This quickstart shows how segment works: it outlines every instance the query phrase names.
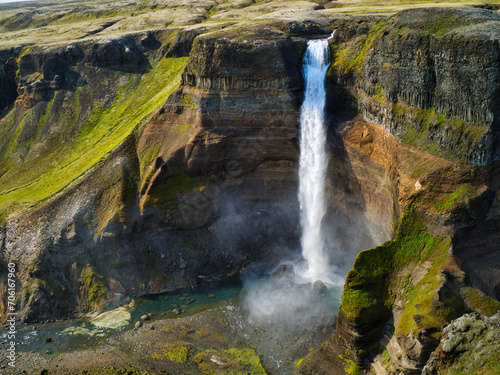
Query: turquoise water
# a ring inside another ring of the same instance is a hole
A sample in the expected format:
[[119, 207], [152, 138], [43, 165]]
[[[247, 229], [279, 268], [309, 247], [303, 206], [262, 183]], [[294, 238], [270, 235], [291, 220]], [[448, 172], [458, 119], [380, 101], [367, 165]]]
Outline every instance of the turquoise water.
[[[37, 325], [37, 330], [33, 331], [33, 325], [20, 325], [17, 334], [17, 352], [35, 351], [49, 359], [63, 353], [91, 348], [127, 330], [131, 330], [142, 315], [152, 314], [151, 321], [163, 319], [174, 319], [198, 313], [208, 309], [222, 307], [221, 311], [236, 331], [244, 335], [260, 354], [264, 365], [276, 374], [289, 374], [293, 366], [291, 355], [300, 357], [306, 355], [310, 347], [316, 347], [327, 340], [333, 330], [332, 325], [340, 303], [341, 288], [330, 288], [325, 296], [310, 292], [311, 286], [299, 285], [287, 288], [278, 288], [268, 281], [268, 275], [260, 275], [252, 282], [246, 281], [247, 290], [240, 284], [235, 284], [193, 292], [188, 291], [147, 296], [135, 299], [133, 303], [102, 314], [98, 317], [111, 316], [106, 322], [92, 318], [85, 318]], [[1, 345], [7, 344], [6, 333], [0, 332]], [[183, 312], [178, 315], [173, 310], [179, 307]], [[322, 335], [317, 328], [328, 328]], [[53, 340], [48, 343], [44, 340], [47, 335]], [[299, 303], [291, 302], [290, 296]]]
[[[227, 301], [235, 301], [239, 300], [242, 289], [241, 285], [235, 284], [222, 287], [199, 291], [195, 293], [183, 292], [168, 293], [153, 295], [135, 299], [133, 305], [121, 307], [111, 312], [121, 311], [121, 318], [124, 314], [129, 318], [115, 321], [110, 320], [108, 326], [102, 326], [90, 317], [52, 323], [36, 324], [37, 329], [33, 331], [33, 325], [18, 325], [16, 340], [17, 344], [16, 348], [17, 352], [37, 351], [49, 357], [53, 357], [65, 352], [95, 347], [96, 344], [109, 338], [113, 335], [133, 328], [142, 315], [152, 314], [151, 320], [175, 318], [194, 314], [207, 309], [219, 306]], [[8, 343], [6, 331], [0, 331], [0, 342], [2, 346]], [[183, 311], [179, 315], [171, 310], [179, 308]], [[47, 343], [45, 339], [46, 336], [51, 337], [52, 341]]]
[[[191, 293], [187, 291], [183, 293], [168, 293], [157, 295], [152, 295], [137, 299], [134, 307], [131, 311], [131, 321], [134, 323], [139, 320], [142, 315], [153, 313], [152, 320], [180, 317], [193, 314], [210, 308], [219, 306], [222, 301], [229, 301], [239, 299], [240, 295], [245, 292], [240, 284], [235, 284], [223, 287], [198, 291]], [[172, 311], [176, 308], [182, 309], [182, 314], [178, 315]]]

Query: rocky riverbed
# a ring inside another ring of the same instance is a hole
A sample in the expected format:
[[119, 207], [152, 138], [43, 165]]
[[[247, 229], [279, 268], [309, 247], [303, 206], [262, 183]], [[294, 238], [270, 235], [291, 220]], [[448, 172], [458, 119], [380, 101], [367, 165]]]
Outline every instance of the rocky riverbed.
[[[174, 318], [156, 320], [155, 316], [144, 320], [134, 328], [119, 330], [80, 348], [71, 349], [63, 336], [56, 336], [49, 342], [39, 335], [40, 344], [37, 349], [18, 353], [16, 371], [9, 370], [6, 359], [2, 358], [1, 367], [6, 373], [47, 374], [159, 374], [181, 374], [214, 373], [292, 374], [295, 361], [308, 354], [310, 348], [320, 345], [333, 332], [335, 316], [324, 312], [310, 316], [307, 321], [300, 324], [291, 324], [274, 320], [248, 320], [248, 315], [243, 307], [236, 300], [223, 302], [217, 307], [188, 316], [182, 313]], [[75, 326], [73, 330], [66, 328], [67, 332], [72, 331], [74, 335], [86, 333], [82, 329]], [[124, 308], [120, 308], [115, 311], [116, 322], [120, 320], [120, 312]], [[52, 352], [53, 348], [60, 349], [56, 354]]]

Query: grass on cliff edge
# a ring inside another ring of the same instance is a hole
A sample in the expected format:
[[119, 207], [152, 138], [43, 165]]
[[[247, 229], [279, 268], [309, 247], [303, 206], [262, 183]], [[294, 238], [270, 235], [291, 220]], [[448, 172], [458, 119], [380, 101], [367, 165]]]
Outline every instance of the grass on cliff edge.
[[[394, 291], [401, 285], [391, 285], [394, 277], [398, 270], [406, 266], [419, 263], [428, 260], [434, 260], [438, 269], [443, 263], [444, 259], [436, 258], [447, 254], [450, 243], [450, 238], [435, 237], [426, 232], [426, 227], [419, 218], [413, 206], [409, 205], [404, 210], [399, 229], [397, 231], [395, 239], [375, 248], [366, 250], [359, 253], [352, 269], [347, 276], [342, 297], [341, 311], [347, 318], [361, 325], [377, 326], [389, 313], [396, 298]], [[433, 269], [433, 274], [428, 277], [438, 278], [438, 271]]]
[[355, 72], [362, 77], [364, 77], [364, 73], [362, 69], [362, 66], [365, 60], [368, 51], [376, 39], [380, 37], [386, 28], [386, 21], [381, 21], [374, 25], [373, 25], [367, 33], [357, 38], [350, 44], [344, 44], [343, 46], [337, 45], [331, 45], [331, 50], [333, 58], [333, 63], [329, 69], [331, 74], [333, 69], [341, 70], [344, 74], [348, 74], [352, 72]]
[[[53, 196], [81, 177], [128, 137], [136, 127], [144, 123], [180, 84], [180, 76], [185, 66], [187, 58], [163, 59], [154, 65], [150, 71], [143, 75], [130, 75], [129, 82], [124, 89], [118, 92], [115, 104], [107, 109], [94, 104], [92, 112], [77, 134], [54, 145], [30, 162], [18, 163], [13, 156], [13, 151], [24, 142], [30, 142], [31, 149], [44, 142], [40, 138], [40, 131], [45, 124], [39, 123], [35, 139], [18, 142], [23, 128], [31, 115], [31, 111], [21, 122], [0, 159], [0, 184], [3, 188], [0, 192], [0, 212], [4, 212], [22, 207], [30, 207]], [[2, 120], [1, 128], [11, 128], [15, 124], [16, 108]], [[73, 121], [79, 117], [81, 109], [77, 98], [72, 103]], [[51, 109], [49, 104], [47, 111]]]

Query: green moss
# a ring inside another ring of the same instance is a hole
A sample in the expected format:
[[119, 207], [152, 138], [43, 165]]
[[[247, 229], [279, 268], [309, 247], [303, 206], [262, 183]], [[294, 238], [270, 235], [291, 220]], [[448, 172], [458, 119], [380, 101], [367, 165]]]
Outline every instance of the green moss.
[[433, 34], [435, 35], [444, 34], [450, 30], [457, 27], [460, 22], [462, 17], [456, 14], [451, 13], [447, 14], [440, 13], [439, 15], [431, 16], [427, 21], [428, 25], [420, 32], [426, 34]]
[[476, 289], [472, 288], [468, 288], [461, 292], [461, 293], [464, 298], [472, 310], [486, 316], [491, 316], [500, 310], [500, 301], [499, 301]]
[[[317, 364], [315, 361], [311, 360], [311, 353], [305, 357], [301, 359], [300, 358], [300, 362], [297, 366], [298, 369], [300, 374], [307, 374], [307, 375], [311, 374], [316, 374], [317, 372]], [[324, 345], [327, 343], [323, 344]]]
[[[160, 150], [161, 146], [161, 141], [156, 139], [155, 143], [148, 144], [147, 146], [141, 148], [138, 156], [140, 165], [140, 174], [142, 175], [146, 167], [156, 159]], [[155, 171], [156, 170], [152, 169], [148, 172], [148, 176], [144, 179], [144, 183], [147, 183], [149, 176], [150, 178]]]
[[105, 286], [103, 277], [98, 274], [93, 267], [87, 264], [82, 270], [80, 276], [80, 281], [83, 286], [85, 294], [88, 299], [89, 307], [92, 308], [96, 306], [106, 295], [107, 288]]
[[382, 354], [383, 360], [382, 364], [387, 368], [390, 366], [390, 360], [391, 362], [390, 356], [387, 350], [385, 348]]
[[[265, 375], [266, 373], [260, 362], [260, 360], [253, 349], [245, 349], [233, 348], [231, 349], [218, 351], [210, 349], [202, 352], [195, 356], [195, 360], [198, 365], [201, 372], [212, 375], [223, 375], [227, 374], [242, 375], [252, 374], [253, 375]], [[217, 364], [211, 360], [213, 358], [225, 364]]]
[[375, 95], [373, 96], [377, 101], [382, 102], [387, 102], [384, 91], [381, 85], [377, 83], [375, 86]]
[[185, 346], [179, 346], [167, 345], [163, 350], [163, 354], [156, 353], [158, 352], [153, 353], [152, 358], [159, 360], [167, 359], [173, 362], [178, 363], [184, 363], [187, 361], [188, 357], [189, 348]]
[[179, 199], [179, 195], [187, 194], [200, 189], [200, 185], [194, 180], [190, 178], [182, 171], [174, 168], [170, 168], [168, 173], [169, 175], [165, 182], [153, 186], [144, 204], [146, 206], [157, 206], [164, 209], [175, 209], [178, 207]]
[[183, 104], [187, 106], [192, 109], [195, 109], [195, 106], [191, 98], [188, 94], [183, 94], [182, 96], [182, 100]]
[[[395, 120], [400, 123], [403, 131], [399, 136], [401, 141], [415, 146], [437, 156], [461, 163], [467, 163], [475, 149], [487, 133], [489, 128], [487, 124], [469, 124], [458, 118], [449, 118], [442, 114], [436, 114], [434, 109], [422, 109], [397, 103], [392, 106], [392, 113]], [[441, 145], [436, 143], [431, 136], [438, 133], [446, 133], [451, 140], [446, 144]]]
[[413, 206], [409, 205], [405, 209], [395, 239], [387, 242], [378, 247], [360, 252], [356, 259], [352, 270], [348, 273], [342, 297], [341, 310], [346, 317], [360, 324], [375, 326], [374, 333], [378, 330], [377, 322], [382, 321], [389, 313], [396, 296], [393, 291], [400, 287], [393, 285], [392, 275], [399, 269], [410, 264], [416, 264], [429, 258], [431, 254], [445, 253], [450, 243], [449, 239], [434, 237], [426, 232], [426, 227], [419, 218]]
[[345, 361], [345, 365], [344, 369], [346, 374], [351, 375], [360, 375], [364, 373], [363, 368], [355, 363], [356, 362], [346, 359]]
[[129, 367], [126, 368], [121, 368], [117, 369], [113, 368], [107, 369], [89, 370], [85, 370], [81, 373], [83, 374], [88, 375], [153, 375], [157, 373], [139, 370]]
[[294, 367], [296, 368], [300, 368], [301, 365], [305, 358], [299, 358], [299, 359], [295, 361]]
[[[399, 334], [407, 335], [411, 332], [415, 335], [422, 331], [428, 331], [430, 341], [437, 341], [440, 337], [439, 331], [448, 323], [462, 314], [464, 310], [464, 304], [456, 288], [450, 284], [446, 284], [449, 288], [441, 292], [442, 301], [436, 301], [435, 296], [441, 287], [444, 280], [440, 275], [440, 270], [449, 260], [448, 249], [451, 241], [437, 238], [435, 241], [428, 242], [422, 252], [421, 257], [422, 261], [430, 261], [431, 265], [424, 277], [415, 284], [412, 282], [408, 283], [402, 288], [402, 298], [405, 308], [401, 315], [396, 331]], [[439, 333], [433, 337], [433, 333]]]
[[458, 187], [455, 192], [446, 194], [439, 202], [435, 204], [435, 209], [439, 212], [452, 210], [461, 204], [466, 202], [470, 199], [476, 197], [476, 189], [472, 186], [468, 184], [463, 184]]
[[381, 21], [371, 27], [367, 34], [364, 35], [357, 38], [355, 42], [351, 44], [344, 44], [340, 46], [332, 46], [333, 63], [330, 69], [336, 69], [342, 71], [345, 75], [353, 72], [357, 73], [360, 77], [364, 76], [362, 68], [364, 62], [368, 51], [376, 39], [380, 37], [386, 28], [386, 24], [385, 21]]
[[[17, 146], [16, 141], [31, 111], [16, 129], [6, 151], [0, 157], [0, 198], [0, 211], [12, 210], [21, 205], [33, 206], [55, 195], [88, 171], [119, 145], [138, 127], [142, 126], [178, 85], [180, 81], [180, 76], [188, 58], [170, 58], [154, 63], [150, 71], [143, 75], [122, 73], [128, 82], [124, 85], [113, 84], [117, 87], [115, 103], [107, 108], [95, 104], [91, 114], [75, 134], [67, 124], [73, 124], [81, 115], [79, 90], [70, 94], [71, 101], [65, 101], [63, 108], [59, 108], [59, 132], [33, 141], [32, 145], [38, 149], [36, 155], [29, 154], [24, 163], [20, 164], [12, 157]], [[93, 96], [92, 91], [84, 86], [81, 91]], [[7, 124], [4, 118], [0, 123], [1, 133]], [[109, 80], [118, 79], [107, 75]]]
[[358, 365], [353, 361], [346, 358], [342, 355], [338, 356], [342, 363], [344, 367], [344, 370], [347, 375], [360, 375], [364, 373], [364, 371], [362, 367]]

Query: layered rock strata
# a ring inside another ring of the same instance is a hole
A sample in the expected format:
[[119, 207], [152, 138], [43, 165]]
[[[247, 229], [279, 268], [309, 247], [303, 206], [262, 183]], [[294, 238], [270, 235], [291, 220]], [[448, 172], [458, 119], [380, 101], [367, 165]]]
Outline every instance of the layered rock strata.
[[[5, 108], [0, 125], [2, 138], [0, 168], [2, 222], [0, 283], [5, 285], [7, 263], [14, 261], [18, 264], [20, 317], [25, 321], [44, 320], [108, 308], [118, 295], [135, 296], [232, 279], [253, 259], [279, 253], [280, 247], [297, 245], [297, 128], [303, 85], [300, 69], [307, 36], [327, 37], [331, 32], [323, 26], [283, 21], [244, 27], [213, 26], [154, 31], [26, 49], [13, 49], [0, 55], [9, 72], [1, 79], [18, 90], [0, 92]], [[329, 211], [323, 223], [329, 230], [328, 244], [341, 269], [349, 270], [336, 329], [330, 340], [300, 363], [297, 373], [353, 373], [374, 364], [378, 372], [420, 373], [431, 352], [437, 347], [443, 326], [467, 310], [493, 315], [500, 282], [496, 258], [498, 213], [498, 16], [491, 11], [466, 9], [409, 10], [390, 17], [340, 17], [329, 26], [338, 29], [331, 43], [333, 62], [327, 79], [330, 161], [328, 172]], [[0, 302], [5, 300], [6, 289], [0, 290]], [[391, 239], [380, 246], [357, 253]]]

